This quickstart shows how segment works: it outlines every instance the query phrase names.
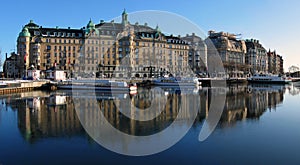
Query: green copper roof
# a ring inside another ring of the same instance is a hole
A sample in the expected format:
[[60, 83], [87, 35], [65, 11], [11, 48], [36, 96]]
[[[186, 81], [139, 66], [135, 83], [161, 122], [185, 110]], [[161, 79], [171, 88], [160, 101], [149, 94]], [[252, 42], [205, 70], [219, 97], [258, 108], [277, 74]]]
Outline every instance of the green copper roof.
[[88, 24], [87, 23], [87, 28], [95, 28], [95, 25], [91, 19], [90, 20]]
[[122, 15], [127, 14], [125, 7], [122, 14]]
[[23, 31], [19, 33], [19, 37], [30, 37], [30, 34], [27, 27], [25, 27], [21, 30]]
[[87, 23], [87, 28], [85, 32], [87, 34], [88, 34], [93, 31], [95, 31], [95, 32], [98, 36], [99, 32], [95, 27], [95, 25], [91, 19], [90, 20], [88, 24]]
[[156, 31], [158, 32], [162, 32], [161, 31], [158, 25], [156, 27]]

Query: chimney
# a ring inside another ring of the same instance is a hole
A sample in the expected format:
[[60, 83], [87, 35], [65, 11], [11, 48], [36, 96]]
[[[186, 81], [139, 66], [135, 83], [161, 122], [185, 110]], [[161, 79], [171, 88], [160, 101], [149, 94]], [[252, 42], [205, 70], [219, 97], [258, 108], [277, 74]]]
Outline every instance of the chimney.
[[210, 30], [209, 32], [208, 30], [208, 35], [210, 36], [214, 33], [216, 32], [214, 30]]

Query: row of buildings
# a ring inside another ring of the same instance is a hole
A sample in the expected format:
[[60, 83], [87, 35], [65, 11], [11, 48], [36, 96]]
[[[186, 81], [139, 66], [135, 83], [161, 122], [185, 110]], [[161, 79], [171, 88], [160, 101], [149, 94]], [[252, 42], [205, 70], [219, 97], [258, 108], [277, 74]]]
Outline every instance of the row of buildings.
[[236, 74], [244, 75], [257, 72], [267, 72], [277, 74], [283, 73], [283, 58], [275, 52], [268, 51], [260, 44], [258, 40], [242, 40], [237, 38], [236, 35], [227, 33], [210, 31], [208, 38], [204, 39], [193, 33], [185, 36], [179, 36], [167, 35], [162, 32], [158, 26], [152, 29], [148, 24], [130, 23], [128, 19], [128, 15], [124, 9], [122, 16], [122, 21], [119, 23], [113, 21], [107, 22], [102, 20], [96, 25], [91, 19], [86, 26], [79, 29], [69, 28], [45, 28], [31, 21], [24, 26], [17, 39], [17, 53], [6, 59], [4, 66], [4, 71], [8, 77], [22, 77], [27, 76], [27, 70], [31, 68], [42, 71], [41, 76], [48, 70], [63, 70], [67, 77], [91, 77], [95, 76], [100, 77], [148, 77], [168, 75], [179, 76], [192, 74], [205, 75], [210, 65], [208, 61], [213, 60], [211, 54], [212, 49], [216, 50], [220, 56], [224, 65], [226, 74], [229, 76]]

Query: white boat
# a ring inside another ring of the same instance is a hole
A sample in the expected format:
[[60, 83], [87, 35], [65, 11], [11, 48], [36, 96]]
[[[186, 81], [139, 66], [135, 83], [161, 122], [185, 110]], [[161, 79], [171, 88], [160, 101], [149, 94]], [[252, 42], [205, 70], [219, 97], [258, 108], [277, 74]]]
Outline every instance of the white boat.
[[175, 86], [173, 87], [180, 86], [200, 86], [201, 84], [201, 82], [197, 79], [199, 78], [193, 77], [165, 77], [161, 77], [159, 78], [158, 78], [153, 81], [153, 85], [162, 86]]
[[284, 77], [282, 77], [278, 75], [268, 74], [255, 74], [246, 80], [248, 80], [248, 82], [253, 83], [261, 83], [278, 84], [287, 84], [292, 82], [291, 80]]
[[57, 87], [58, 89], [81, 90], [92, 90], [111, 91], [125, 91], [136, 90], [138, 86], [134, 85], [129, 85], [125, 82], [120, 81], [108, 80], [88, 80], [82, 79], [84, 80], [78, 80], [66, 81], [58, 83]]
[[0, 82], [0, 88], [4, 88], [8, 86], [7, 83], [3, 82]]

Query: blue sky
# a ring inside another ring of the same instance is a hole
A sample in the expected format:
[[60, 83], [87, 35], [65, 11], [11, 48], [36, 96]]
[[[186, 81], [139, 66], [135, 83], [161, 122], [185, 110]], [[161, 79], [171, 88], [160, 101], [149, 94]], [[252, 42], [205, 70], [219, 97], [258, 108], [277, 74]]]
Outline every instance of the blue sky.
[[[85, 26], [90, 18], [96, 23], [102, 20], [110, 20], [120, 15], [125, 7], [128, 13], [145, 10], [157, 10], [166, 11], [178, 14], [188, 19], [199, 26], [205, 33], [209, 30], [224, 31], [234, 33], [241, 33], [243, 39], [250, 38], [255, 38], [259, 40], [266, 49], [274, 50], [283, 56], [285, 61], [285, 68], [291, 65], [300, 65], [300, 50], [298, 45], [300, 36], [299, 30], [300, 28], [300, 9], [299, 11], [300, 1], [292, 0], [283, 1], [275, 0], [254, 0], [250, 1], [232, 0], [209, 0], [205, 1], [197, 0], [186, 1], [178, 0], [153, 0], [149, 1], [133, 0], [120, 1], [112, 0], [107, 1], [93, 0], [86, 1], [54, 0], [36, 1], [38, 0], [26, 1], [22, 1], [10, 0], [1, 2], [0, 18], [1, 22], [0, 31], [0, 47], [2, 50], [2, 55], [7, 52], [11, 52], [15, 48], [17, 36], [23, 26], [31, 19], [44, 27], [68, 27], [79, 28]], [[167, 29], [161, 29], [165, 32]]]

